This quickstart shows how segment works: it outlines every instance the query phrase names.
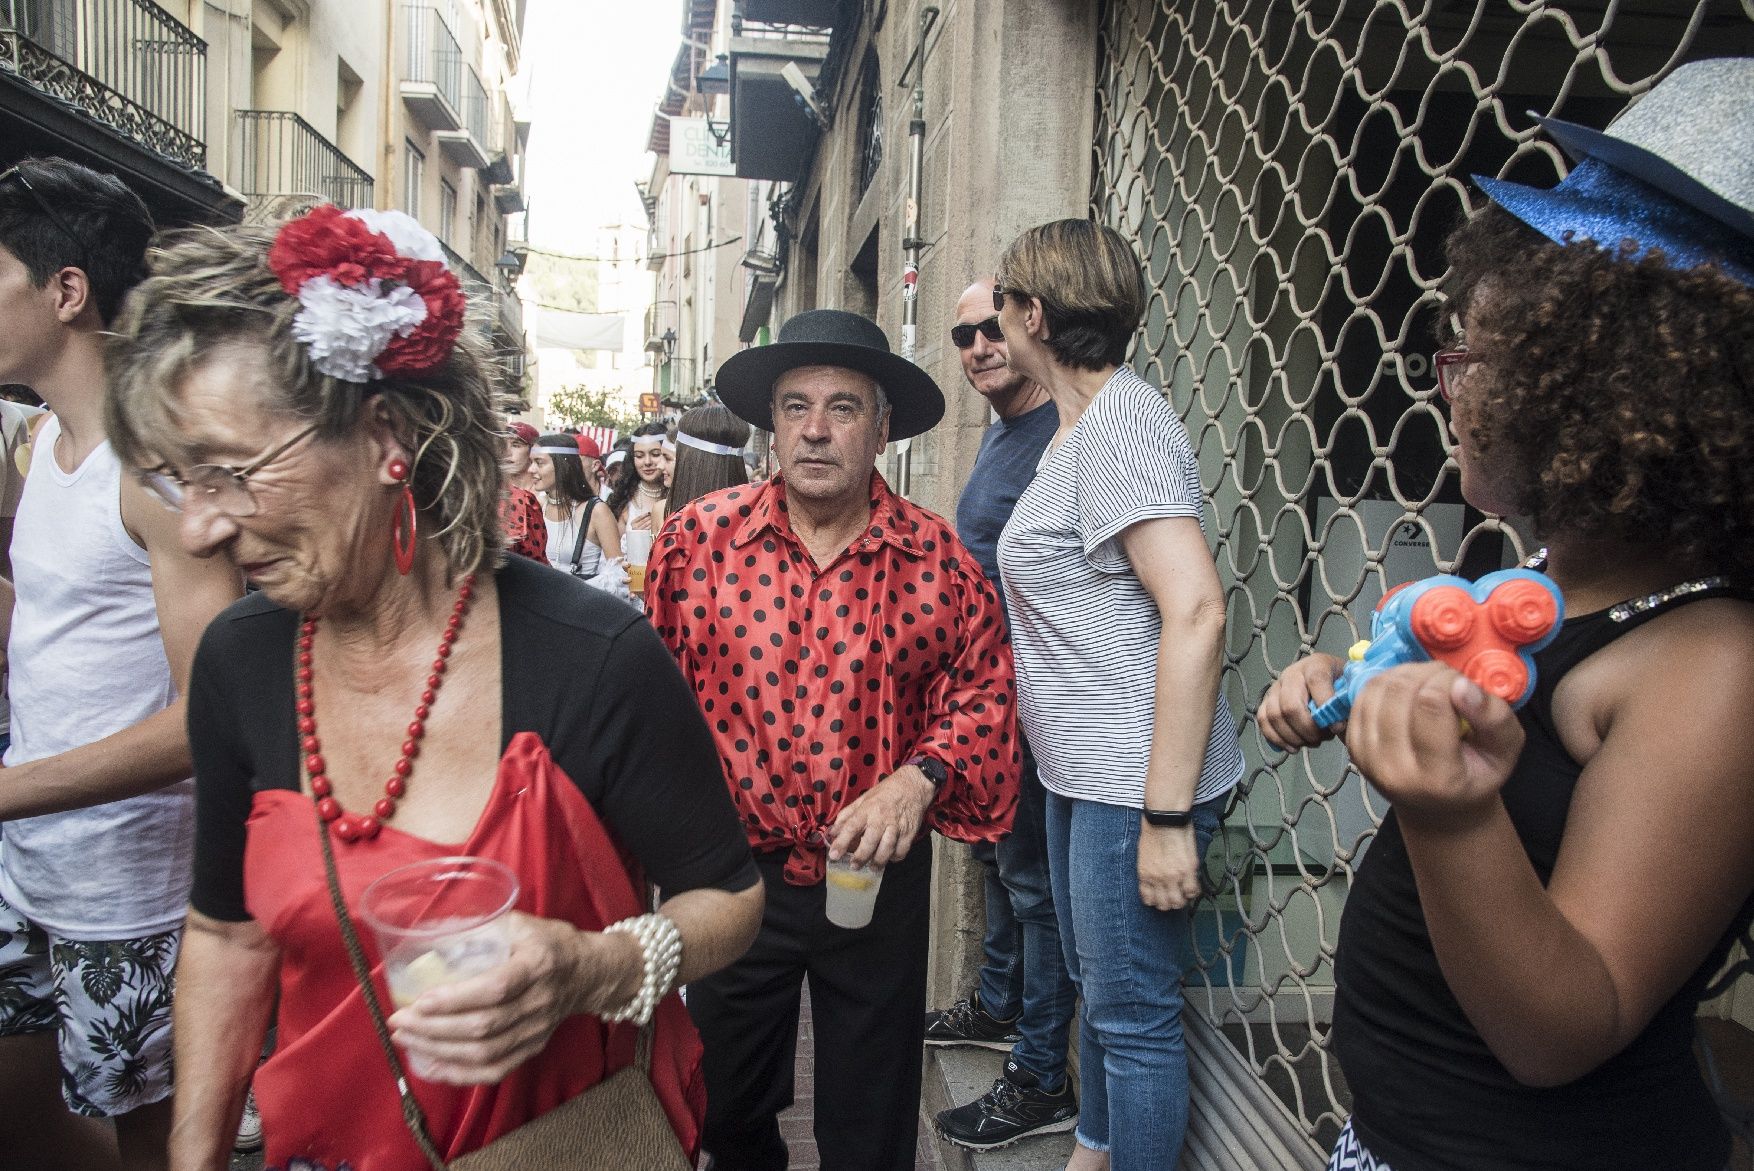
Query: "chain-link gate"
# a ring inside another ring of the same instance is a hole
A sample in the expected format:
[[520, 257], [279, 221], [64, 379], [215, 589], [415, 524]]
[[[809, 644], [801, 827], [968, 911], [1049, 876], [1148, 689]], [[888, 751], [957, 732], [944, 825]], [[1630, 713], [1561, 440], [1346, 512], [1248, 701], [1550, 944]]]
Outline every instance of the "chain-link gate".
[[[1312, 648], [1344, 655], [1386, 586], [1440, 571], [1476, 576], [1530, 553], [1527, 537], [1461, 501], [1432, 367], [1444, 234], [1483, 199], [1467, 178], [1476, 172], [1548, 187], [1565, 173], [1563, 155], [1536, 131], [1529, 110], [1599, 127], [1684, 60], [1754, 53], [1754, 0], [1108, 0], [1101, 18], [1093, 215], [1133, 239], [1148, 268], [1149, 308], [1133, 364], [1170, 394], [1198, 449], [1229, 614], [1227, 693], [1234, 711], [1251, 714], [1275, 674]], [[1214, 1023], [1320, 1144], [1332, 1142], [1350, 1099], [1326, 1047], [1338, 921], [1349, 883], [1384, 811], [1335, 746], [1287, 758], [1264, 742], [1249, 720], [1242, 735], [1250, 770], [1208, 864], [1215, 892], [1196, 916], [1197, 971], [1189, 977], [1189, 1007]]]

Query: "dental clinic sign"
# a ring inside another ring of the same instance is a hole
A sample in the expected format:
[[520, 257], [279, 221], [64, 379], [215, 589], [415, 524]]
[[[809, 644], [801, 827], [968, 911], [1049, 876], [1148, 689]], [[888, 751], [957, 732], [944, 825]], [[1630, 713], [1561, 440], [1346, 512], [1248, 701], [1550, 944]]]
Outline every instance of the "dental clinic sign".
[[669, 119], [670, 173], [680, 175], [735, 176], [735, 169], [731, 157], [728, 126], [719, 126], [722, 137], [714, 134], [705, 117], [673, 117]]

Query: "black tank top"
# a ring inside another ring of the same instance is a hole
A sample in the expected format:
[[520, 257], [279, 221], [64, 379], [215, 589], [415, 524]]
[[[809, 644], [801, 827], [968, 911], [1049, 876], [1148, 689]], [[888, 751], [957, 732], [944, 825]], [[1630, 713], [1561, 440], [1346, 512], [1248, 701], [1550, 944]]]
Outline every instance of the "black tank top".
[[[1404, 840], [1391, 808], [1353, 883], [1343, 915], [1337, 952], [1333, 1047], [1354, 1097], [1353, 1128], [1372, 1153], [1398, 1171], [1602, 1171], [1661, 1168], [1667, 1171], [1721, 1171], [1730, 1157], [1730, 1138], [1692, 1056], [1693, 1019], [1701, 993], [1754, 911], [1747, 905], [1709, 957], [1630, 1045], [1591, 1073], [1561, 1088], [1533, 1088], [1517, 1083], [1488, 1049], [1447, 986], [1431, 945]], [[1519, 714], [1527, 743], [1501, 794], [1511, 820], [1543, 885], [1552, 874], [1581, 766], [1566, 753], [1552, 721], [1552, 695], [1567, 672], [1610, 642], [1674, 607], [1706, 597], [1750, 597], [1715, 578], [1566, 621], [1555, 641], [1537, 655], [1537, 690]]]

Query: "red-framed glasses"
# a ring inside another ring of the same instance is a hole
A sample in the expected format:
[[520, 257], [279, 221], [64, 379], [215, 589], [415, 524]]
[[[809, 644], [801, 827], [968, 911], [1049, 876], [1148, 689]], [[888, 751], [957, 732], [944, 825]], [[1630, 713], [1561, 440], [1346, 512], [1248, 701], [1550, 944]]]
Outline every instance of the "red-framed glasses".
[[1452, 401], [1464, 379], [1468, 366], [1484, 360], [1481, 356], [1473, 355], [1464, 344], [1440, 349], [1434, 356], [1434, 361], [1440, 393], [1445, 401]]

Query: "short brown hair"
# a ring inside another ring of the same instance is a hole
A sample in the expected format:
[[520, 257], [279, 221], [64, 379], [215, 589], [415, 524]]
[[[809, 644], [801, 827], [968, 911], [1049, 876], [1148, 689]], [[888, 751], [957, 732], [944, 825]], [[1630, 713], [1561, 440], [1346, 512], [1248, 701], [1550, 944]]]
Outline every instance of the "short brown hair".
[[1005, 293], [1040, 299], [1050, 332], [1045, 344], [1061, 365], [1095, 371], [1124, 363], [1128, 346], [1144, 315], [1146, 293], [1140, 262], [1128, 242], [1115, 230], [1086, 220], [1063, 219], [1027, 230], [1008, 247], [999, 265], [998, 282]]
[[106, 428], [118, 458], [137, 467], [161, 459], [177, 427], [180, 407], [174, 390], [223, 342], [242, 341], [262, 346], [274, 397], [265, 407], [317, 424], [319, 437], [336, 438], [357, 425], [361, 404], [375, 395], [382, 398], [398, 436], [412, 454], [410, 485], [423, 510], [436, 520], [436, 539], [453, 574], [467, 574], [495, 561], [502, 543], [498, 514], [502, 475], [500, 452], [506, 424], [498, 409], [492, 374], [481, 345], [466, 328], [443, 365], [416, 378], [387, 378], [367, 384], [336, 379], [318, 372], [291, 328], [301, 303], [286, 293], [266, 260], [280, 224], [195, 228], [169, 237], [148, 256], [148, 278], [129, 295], [114, 326], [107, 353], [110, 387], [105, 409]]

